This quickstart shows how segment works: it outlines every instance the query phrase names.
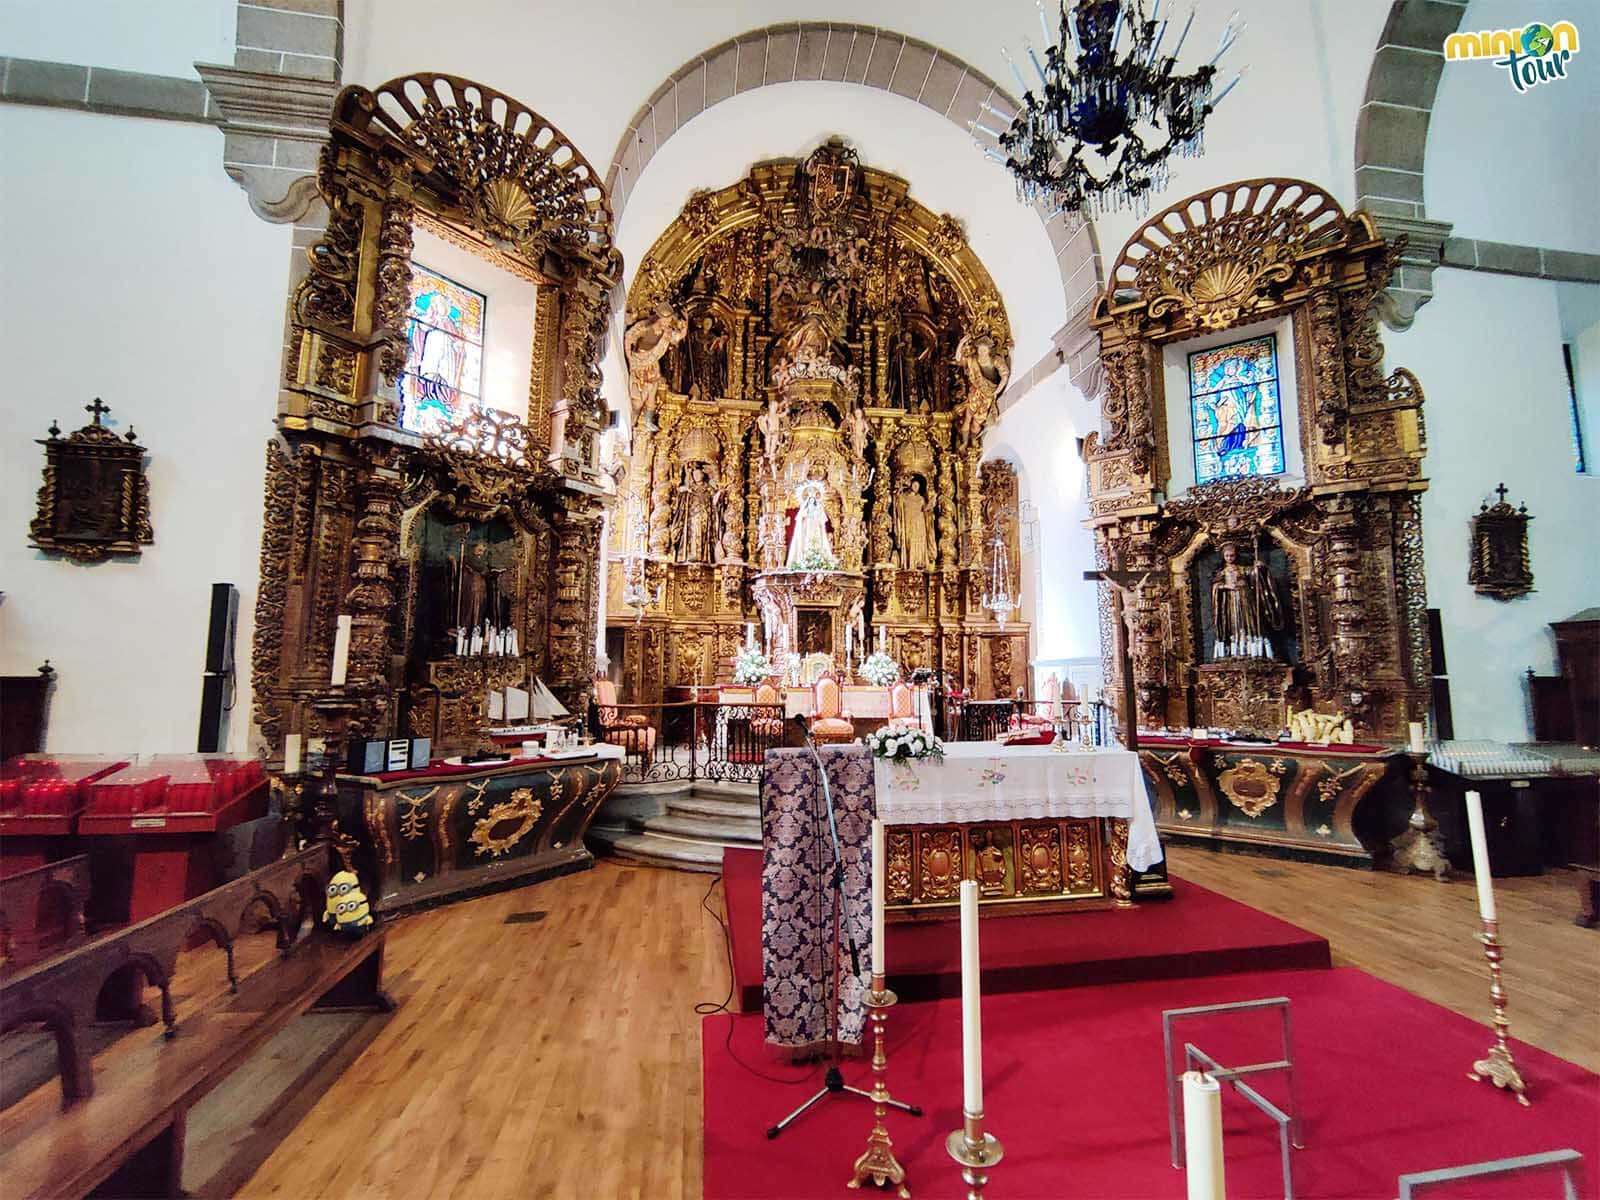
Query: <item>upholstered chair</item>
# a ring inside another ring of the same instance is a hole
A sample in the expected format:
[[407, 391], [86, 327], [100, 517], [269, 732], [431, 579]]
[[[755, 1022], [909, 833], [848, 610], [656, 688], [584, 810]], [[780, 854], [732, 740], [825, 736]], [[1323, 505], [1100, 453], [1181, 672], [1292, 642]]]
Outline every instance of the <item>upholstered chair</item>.
[[641, 713], [623, 713], [619, 710], [615, 684], [610, 679], [595, 679], [594, 690], [596, 712], [601, 738], [607, 743], [622, 746], [627, 754], [637, 756], [648, 763], [652, 758], [657, 735], [656, 729], [650, 725], [648, 717]]
[[889, 688], [889, 714], [885, 725], [900, 728], [915, 728], [920, 725], [915, 711], [914, 692], [905, 680], [898, 680]]
[[843, 697], [842, 688], [837, 677], [831, 670], [822, 674], [812, 686], [813, 696], [813, 716], [810, 728], [814, 740], [819, 744], [834, 743], [846, 743], [854, 740], [855, 734], [854, 727], [849, 715], [843, 708]]
[[751, 729], [758, 737], [778, 739], [782, 737], [784, 721], [782, 713], [783, 695], [772, 678], [760, 682], [755, 694], [756, 711], [752, 714]]

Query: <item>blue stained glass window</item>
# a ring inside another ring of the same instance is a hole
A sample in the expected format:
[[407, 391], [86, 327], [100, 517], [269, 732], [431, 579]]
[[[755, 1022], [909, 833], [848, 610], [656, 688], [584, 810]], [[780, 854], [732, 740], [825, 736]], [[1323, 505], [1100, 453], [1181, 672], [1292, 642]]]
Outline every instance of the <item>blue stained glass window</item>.
[[427, 435], [449, 427], [480, 395], [486, 296], [413, 262], [411, 272], [407, 360], [399, 384], [403, 428]]
[[1201, 485], [1224, 478], [1279, 475], [1286, 470], [1275, 335], [1269, 334], [1190, 354], [1188, 358], [1191, 423], [1197, 484]]

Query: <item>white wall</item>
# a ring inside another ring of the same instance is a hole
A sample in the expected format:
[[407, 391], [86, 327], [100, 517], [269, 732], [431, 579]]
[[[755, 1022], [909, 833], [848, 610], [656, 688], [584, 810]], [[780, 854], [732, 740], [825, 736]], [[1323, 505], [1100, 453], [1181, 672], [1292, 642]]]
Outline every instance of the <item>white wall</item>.
[[[1408, 333], [1387, 335], [1390, 362], [1415, 370], [1425, 391], [1430, 485], [1423, 504], [1428, 602], [1441, 610], [1457, 737], [1520, 740], [1529, 737], [1524, 672], [1530, 667], [1547, 674], [1554, 669], [1554, 641], [1546, 625], [1600, 601], [1593, 561], [1600, 544], [1593, 517], [1600, 500], [1600, 478], [1578, 475], [1573, 468], [1567, 385], [1560, 353], [1560, 319], [1554, 286], [1538, 280], [1443, 269], [1434, 275], [1435, 296]], [[1470, 518], [1503, 480], [1513, 504], [1526, 504], [1532, 516], [1529, 540], [1536, 591], [1507, 603], [1476, 594], [1467, 582]]]
[[123, 0], [0, 0], [0, 49], [9, 56], [189, 78], [193, 78], [193, 62], [233, 63], [237, 8], [235, 0], [156, 0], [147, 4]]
[[[265, 445], [275, 407], [291, 231], [254, 218], [241, 191], [219, 169], [220, 135], [209, 127], [0, 105], [0, 272], [14, 298], [3, 329], [10, 374], [0, 404], [0, 504], [7, 526], [0, 544], [0, 672], [29, 673], [48, 657], [60, 673], [50, 717], [48, 748], [63, 751], [183, 751], [195, 745], [211, 582], [234, 582], [240, 589], [239, 686], [229, 745], [243, 749], [250, 711], [249, 656], [257, 576]], [[98, 395], [111, 405], [114, 429], [133, 427], [148, 450], [154, 541], [139, 559], [86, 566], [44, 556], [26, 545], [44, 458], [39, 439], [54, 418], [73, 430], [89, 420], [81, 407]]]

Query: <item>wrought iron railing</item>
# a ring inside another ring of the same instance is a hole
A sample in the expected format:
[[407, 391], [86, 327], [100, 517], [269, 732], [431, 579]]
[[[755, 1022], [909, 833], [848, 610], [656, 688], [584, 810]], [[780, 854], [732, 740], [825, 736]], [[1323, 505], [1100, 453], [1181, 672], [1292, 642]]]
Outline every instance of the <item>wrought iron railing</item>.
[[759, 783], [766, 750], [788, 744], [800, 745], [801, 735], [793, 722], [786, 721], [784, 705], [732, 704], [698, 701], [620, 705], [593, 708], [590, 721], [599, 739], [624, 749], [623, 783], [654, 783], [698, 780]]

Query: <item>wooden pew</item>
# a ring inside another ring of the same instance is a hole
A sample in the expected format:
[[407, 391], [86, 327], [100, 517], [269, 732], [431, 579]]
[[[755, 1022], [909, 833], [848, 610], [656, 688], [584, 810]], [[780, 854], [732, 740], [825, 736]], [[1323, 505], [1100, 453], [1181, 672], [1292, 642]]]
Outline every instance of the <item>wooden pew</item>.
[[90, 887], [88, 856], [81, 855], [0, 879], [0, 978], [8, 977], [47, 956], [68, 950], [86, 941], [84, 914]]
[[[55, 1038], [61, 1085], [59, 1104], [48, 1086], [38, 1088], [0, 1115], [0, 1171], [6, 1198], [83, 1196], [96, 1190], [115, 1196], [179, 1196], [187, 1112], [294, 1017], [312, 1008], [388, 1010], [393, 1006], [381, 988], [383, 927], [353, 940], [321, 930], [320, 921], [330, 867], [330, 851], [323, 845], [278, 861], [153, 918], [61, 953], [0, 979], [0, 1034], [39, 1023]], [[91, 1061], [86, 1042], [106, 981], [135, 968], [160, 992], [162, 1036], [133, 1031]], [[173, 985], [181, 950], [198, 932], [208, 936], [225, 956], [228, 991], [181, 1014], [175, 1009]], [[235, 973], [234, 940], [263, 918], [275, 933], [278, 955], [242, 979]]]

